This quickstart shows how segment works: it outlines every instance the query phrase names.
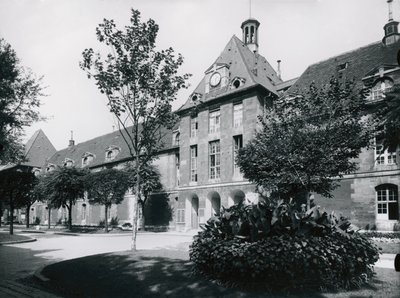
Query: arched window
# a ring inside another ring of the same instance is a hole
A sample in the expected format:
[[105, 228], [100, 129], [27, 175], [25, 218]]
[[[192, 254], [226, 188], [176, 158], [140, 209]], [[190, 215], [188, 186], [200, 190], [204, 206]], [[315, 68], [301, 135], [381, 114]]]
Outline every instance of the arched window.
[[116, 157], [120, 152], [120, 148], [119, 148], [115, 146], [110, 146], [110, 147], [106, 149], [106, 153], [105, 160], [108, 161], [114, 160]]
[[88, 152], [87, 152], [83, 155], [82, 160], [82, 167], [89, 165], [93, 160], [94, 159], [94, 155]]
[[63, 163], [63, 166], [66, 167], [72, 167], [74, 165], [74, 161], [72, 159], [66, 158]]
[[179, 146], [180, 144], [180, 133], [179, 132], [175, 134], [175, 136], [174, 145]]
[[384, 184], [376, 187], [377, 212], [377, 219], [388, 220], [399, 220], [398, 195], [398, 187], [393, 184]]
[[55, 170], [55, 166], [51, 164], [49, 164], [46, 169], [46, 172], [50, 172], [54, 170]]

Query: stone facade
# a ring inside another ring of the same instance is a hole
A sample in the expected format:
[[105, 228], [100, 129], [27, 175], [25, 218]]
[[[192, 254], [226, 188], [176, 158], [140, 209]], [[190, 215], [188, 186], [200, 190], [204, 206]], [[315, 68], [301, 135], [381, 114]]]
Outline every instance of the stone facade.
[[[387, 88], [400, 83], [399, 40], [388, 44], [378, 42], [311, 65], [299, 78], [283, 82], [280, 76], [258, 52], [258, 44], [248, 38], [243, 42], [233, 36], [215, 62], [206, 69], [204, 77], [183, 106], [177, 112], [180, 118], [179, 126], [168, 133], [165, 142], [166, 146], [154, 162], [160, 171], [164, 192], [155, 195], [169, 194], [168, 205], [172, 216], [166, 224], [172, 229], [180, 231], [196, 229], [221, 208], [232, 206], [240, 201], [257, 202], [258, 198], [254, 185], [245, 180], [235, 165], [235, 152], [252, 138], [258, 127], [257, 117], [263, 115], [265, 106], [282, 95], [302, 94], [311, 84], [324, 85], [333, 75], [342, 82], [354, 78], [356, 89], [371, 89], [371, 94], [366, 100], [377, 101]], [[353, 223], [362, 228], [375, 226], [382, 230], [392, 230], [399, 219], [400, 156], [398, 151], [390, 154], [386, 151], [380, 153], [373, 148], [364, 150], [358, 159], [359, 169], [356, 173], [343, 177], [338, 188], [333, 193], [334, 199], [322, 198], [315, 194], [316, 203], [329, 211], [336, 210], [351, 219]], [[57, 151], [44, 168], [54, 165], [62, 166], [68, 161], [79, 167], [89, 167], [93, 172], [108, 167], [122, 167], [131, 157], [118, 131]], [[104, 207], [91, 205], [84, 199], [80, 199], [73, 208], [73, 224], [96, 225], [104, 218]], [[117, 217], [121, 222], [132, 221], [134, 197], [128, 193], [122, 204], [111, 207], [110, 217]], [[32, 218], [39, 217], [46, 221], [45, 206], [38, 203], [31, 212]], [[260, 23], [251, 19], [245, 22], [247, 28], [257, 36]], [[65, 210], [52, 211], [52, 223], [68, 217]], [[116, 157], [111, 160], [106, 158], [109, 147], [116, 151]], [[92, 156], [92, 163], [84, 165], [83, 160], [84, 156]]]

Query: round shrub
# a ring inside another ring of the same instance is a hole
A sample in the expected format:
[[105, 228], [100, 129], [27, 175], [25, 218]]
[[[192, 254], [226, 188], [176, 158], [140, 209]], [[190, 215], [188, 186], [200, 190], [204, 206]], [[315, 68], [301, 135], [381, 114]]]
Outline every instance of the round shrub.
[[[254, 287], [275, 290], [305, 289], [310, 290], [349, 288], [360, 285], [372, 275], [372, 266], [378, 259], [378, 249], [364, 236], [337, 228], [339, 221], [334, 224], [325, 224], [317, 223], [323, 214], [319, 214], [317, 220], [309, 214], [296, 213], [300, 222], [294, 223], [285, 216], [283, 221], [279, 222], [282, 218], [274, 218], [273, 213], [279, 217], [279, 212], [269, 212], [271, 220], [262, 222], [259, 217], [255, 219], [253, 209], [258, 206], [236, 206], [231, 209], [225, 210], [218, 216], [207, 223], [206, 228], [195, 237], [190, 249], [190, 258], [194, 264], [195, 270], [208, 278], [232, 285], [243, 287]], [[252, 240], [250, 236], [257, 221], [270, 229], [258, 230], [258, 234], [262, 236]], [[286, 206], [284, 210], [290, 213], [295, 212]], [[286, 229], [282, 229], [282, 223], [286, 224]]]

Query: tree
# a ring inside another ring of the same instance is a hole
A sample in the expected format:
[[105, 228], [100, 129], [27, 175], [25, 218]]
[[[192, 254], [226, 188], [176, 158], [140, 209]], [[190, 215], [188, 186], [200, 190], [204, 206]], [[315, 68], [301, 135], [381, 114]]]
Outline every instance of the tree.
[[126, 193], [129, 187], [129, 183], [128, 174], [120, 170], [114, 169], [105, 169], [101, 171], [89, 173], [86, 177], [85, 181], [88, 198], [90, 203], [105, 205], [105, 229], [108, 233], [108, 210], [112, 204], [120, 204], [123, 200]]
[[33, 198], [33, 192], [34, 186], [36, 182], [36, 176], [31, 172], [24, 172], [18, 169], [19, 170], [1, 171], [0, 174], [0, 197], [6, 199], [9, 207], [11, 216], [10, 221], [10, 234], [13, 235], [13, 217], [15, 208], [22, 206], [26, 206], [32, 202]]
[[136, 10], [131, 11], [130, 25], [125, 27], [125, 30], [118, 30], [113, 20], [105, 20], [96, 29], [97, 39], [111, 49], [104, 59], [100, 53], [95, 54], [92, 48], [83, 50], [83, 60], [79, 65], [87, 74], [89, 78], [93, 78], [101, 93], [106, 95], [110, 111], [116, 117], [121, 134], [135, 163], [137, 179], [136, 179], [133, 221], [132, 250], [136, 250], [136, 241], [138, 210], [138, 203], [142, 180], [140, 176], [141, 168], [155, 158], [157, 153], [164, 145], [164, 138], [168, 129], [172, 129], [177, 120], [177, 116], [172, 111], [171, 103], [176, 97], [179, 90], [186, 87], [186, 81], [190, 75], [178, 75], [178, 70], [183, 62], [183, 58], [179, 53], [176, 57], [173, 48], [157, 51], [155, 43], [158, 31], [158, 25], [151, 19], [142, 23], [140, 17], [140, 12]]
[[47, 181], [46, 176], [45, 174], [41, 174], [38, 178], [33, 191], [34, 192], [34, 196], [37, 202], [38, 201], [44, 202], [47, 204], [48, 218], [48, 229], [52, 228], [51, 227], [51, 209], [53, 208], [52, 204], [52, 200], [51, 196], [48, 196], [46, 192], [47, 190], [46, 185]]
[[398, 84], [393, 86], [384, 96], [382, 100], [375, 103], [371, 103], [372, 108], [370, 111], [373, 120], [377, 131], [379, 131], [378, 137], [382, 140], [383, 150], [388, 149], [393, 152], [396, 148], [400, 146], [400, 85]]
[[148, 164], [143, 164], [140, 170], [139, 175], [137, 175], [135, 166], [128, 166], [127, 170], [130, 175], [130, 184], [135, 190], [136, 180], [138, 176], [139, 176], [141, 180], [140, 187], [138, 194], [138, 204], [142, 210], [143, 220], [141, 224], [141, 228], [144, 229], [146, 222], [145, 211], [145, 207], [148, 200], [151, 194], [155, 191], [162, 191], [163, 187], [160, 180], [161, 176], [158, 170], [154, 165]]
[[42, 95], [41, 78], [36, 78], [29, 69], [26, 69], [19, 65], [19, 61], [15, 52], [5, 40], [0, 38], [0, 163], [15, 162], [23, 160], [23, 147], [20, 139], [23, 134], [24, 128], [41, 119], [38, 109], [40, 106], [40, 98]]
[[237, 162], [245, 177], [255, 183], [266, 192], [277, 194], [282, 198], [298, 197], [300, 193], [307, 199], [308, 208], [310, 192], [314, 192], [327, 197], [332, 197], [331, 192], [339, 185], [333, 177], [340, 177], [357, 169], [357, 164], [355, 160], [363, 147], [369, 146], [370, 136], [370, 130], [367, 122], [363, 120], [364, 101], [363, 97], [355, 91], [351, 82], [341, 85], [337, 80], [332, 79], [327, 87], [319, 89], [312, 84], [305, 96], [286, 97], [272, 103], [272, 105], [260, 120], [262, 128], [246, 146], [239, 150]]
[[30, 209], [33, 204], [39, 199], [35, 190], [37, 185], [39, 181], [37, 177], [33, 174], [32, 175], [28, 175], [26, 181], [26, 191], [23, 196], [22, 194], [19, 198], [17, 202], [17, 207], [20, 208], [25, 208], [26, 212], [26, 228], [29, 228], [30, 213]]
[[54, 171], [47, 173], [40, 179], [43, 179], [42, 184], [43, 189], [42, 190], [48, 198], [50, 204], [47, 205], [57, 208], [66, 207], [68, 211], [68, 221], [69, 229], [72, 230], [72, 207], [75, 203], [77, 199], [83, 197], [85, 189], [84, 178], [87, 172], [84, 170], [73, 167], [57, 167]]

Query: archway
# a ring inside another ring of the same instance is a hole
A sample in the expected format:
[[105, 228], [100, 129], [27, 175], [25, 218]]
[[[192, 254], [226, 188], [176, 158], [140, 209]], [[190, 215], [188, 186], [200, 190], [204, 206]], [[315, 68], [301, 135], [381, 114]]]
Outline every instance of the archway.
[[211, 206], [210, 207], [211, 210], [210, 214], [209, 212], [210, 216], [214, 216], [216, 214], [220, 212], [221, 206], [221, 198], [218, 192], [214, 191], [213, 191], [208, 194], [208, 198]]
[[235, 205], [239, 204], [240, 202], [244, 201], [245, 197], [245, 193], [241, 190], [238, 189], [231, 191], [230, 196], [232, 200], [232, 203]]

